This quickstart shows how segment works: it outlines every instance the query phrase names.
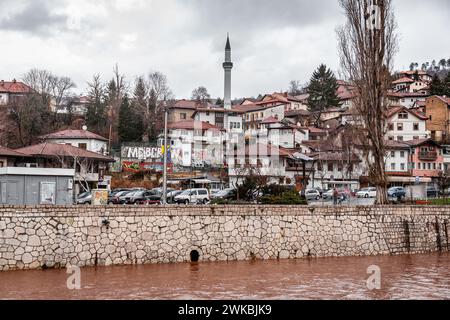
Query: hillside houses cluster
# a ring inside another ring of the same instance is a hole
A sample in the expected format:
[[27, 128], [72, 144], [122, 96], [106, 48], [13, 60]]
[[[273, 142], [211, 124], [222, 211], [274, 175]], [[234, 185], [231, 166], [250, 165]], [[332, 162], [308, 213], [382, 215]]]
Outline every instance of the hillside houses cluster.
[[[209, 168], [224, 166], [228, 169], [230, 184], [238, 183], [239, 179], [253, 171], [265, 176], [274, 183], [323, 188], [344, 187], [355, 189], [370, 185], [365, 157], [359, 141], [358, 133], [353, 126], [358, 116], [352, 103], [358, 94], [352, 84], [345, 81], [338, 81], [337, 94], [341, 100], [341, 108], [331, 108], [320, 114], [320, 126], [314, 126], [315, 115], [308, 111], [308, 94], [293, 96], [287, 93], [267, 94], [258, 100], [244, 99], [229, 110], [210, 104], [201, 104], [194, 101], [180, 100], [170, 110], [169, 138], [175, 153], [179, 155], [174, 164], [180, 170], [191, 166]], [[441, 173], [448, 170], [450, 165], [449, 142], [450, 98], [430, 95], [429, 86], [432, 78], [424, 72], [407, 72], [400, 73], [388, 95], [390, 106], [387, 116], [386, 141], [386, 169], [391, 186], [401, 186], [418, 183], [433, 183]], [[237, 135], [241, 138], [233, 151], [221, 144], [235, 140]], [[302, 161], [302, 157], [310, 158], [312, 161]]]

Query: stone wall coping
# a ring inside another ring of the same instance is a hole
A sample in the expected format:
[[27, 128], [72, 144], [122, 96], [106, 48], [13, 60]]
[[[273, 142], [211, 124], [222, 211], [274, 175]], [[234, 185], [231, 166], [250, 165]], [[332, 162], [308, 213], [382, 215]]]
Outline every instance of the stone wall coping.
[[0, 207], [0, 219], [3, 217], [15, 217], [19, 216], [28, 218], [37, 217], [102, 217], [133, 216], [145, 217], [146, 216], [267, 216], [271, 215], [284, 216], [319, 216], [344, 215], [348, 216], [375, 215], [424, 215], [428, 214], [447, 215], [450, 213], [450, 206], [444, 206], [338, 206], [316, 207], [303, 206], [257, 205], [221, 205], [199, 206], [195, 205], [177, 206], [170, 205], [166, 206], [51, 206], [47, 205], [39, 206], [16, 206], [6, 205]]

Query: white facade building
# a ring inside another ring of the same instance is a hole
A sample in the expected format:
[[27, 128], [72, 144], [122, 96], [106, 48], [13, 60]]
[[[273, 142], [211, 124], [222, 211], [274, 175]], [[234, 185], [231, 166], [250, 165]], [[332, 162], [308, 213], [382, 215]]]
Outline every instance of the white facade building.
[[388, 125], [387, 140], [404, 141], [423, 139], [430, 137], [430, 133], [426, 128], [426, 123], [427, 117], [423, 114], [418, 111], [409, 109], [404, 107], [394, 107], [389, 111], [388, 118]]
[[40, 137], [44, 142], [59, 144], [70, 145], [74, 147], [97, 153], [104, 155], [108, 155], [108, 140], [101, 136], [86, 130], [65, 130], [50, 134]]

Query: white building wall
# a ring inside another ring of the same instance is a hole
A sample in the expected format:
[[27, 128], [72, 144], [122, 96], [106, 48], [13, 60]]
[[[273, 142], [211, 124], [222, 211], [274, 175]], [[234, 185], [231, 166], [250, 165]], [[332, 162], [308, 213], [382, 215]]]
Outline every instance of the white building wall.
[[0, 105], [7, 105], [9, 101], [9, 94], [7, 93], [0, 93]]
[[388, 151], [386, 159], [386, 172], [408, 172], [410, 168], [409, 167], [409, 161], [410, 157], [409, 152], [408, 150], [390, 150], [392, 151]]
[[98, 140], [94, 139], [46, 139], [46, 142], [58, 144], [69, 144], [75, 147], [79, 148], [81, 143], [82, 144], [86, 144], [87, 148], [87, 151], [96, 152], [96, 153], [105, 154], [108, 152], [108, 143], [105, 141]]
[[[403, 136], [403, 141], [409, 141], [414, 140], [414, 137], [419, 137], [417, 138], [422, 139], [430, 137], [430, 133], [426, 128], [426, 121], [420, 119], [416, 117], [409, 113], [408, 114], [408, 119], [399, 119], [399, 112], [389, 119], [388, 123], [394, 126], [393, 130], [388, 130], [387, 134], [387, 138], [392, 137], [397, 141], [399, 136]], [[398, 130], [398, 124], [403, 124], [403, 130]], [[418, 124], [418, 130], [414, 130], [414, 124]]]

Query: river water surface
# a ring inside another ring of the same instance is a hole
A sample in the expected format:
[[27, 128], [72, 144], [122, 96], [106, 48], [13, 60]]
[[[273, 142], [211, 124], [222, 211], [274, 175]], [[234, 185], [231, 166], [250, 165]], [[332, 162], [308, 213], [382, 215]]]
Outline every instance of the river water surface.
[[[81, 269], [81, 290], [68, 290], [66, 283], [69, 276], [65, 270], [48, 270], [0, 272], [0, 299], [173, 299], [225, 299], [229, 300], [242, 299], [284, 299], [450, 299], [450, 253], [407, 256], [353, 257], [294, 260], [183, 264], [151, 265], [86, 268]], [[373, 265], [381, 267], [381, 290], [368, 290], [367, 285], [367, 268]]]

